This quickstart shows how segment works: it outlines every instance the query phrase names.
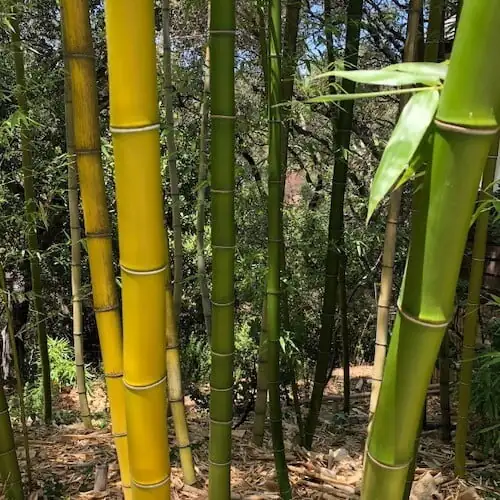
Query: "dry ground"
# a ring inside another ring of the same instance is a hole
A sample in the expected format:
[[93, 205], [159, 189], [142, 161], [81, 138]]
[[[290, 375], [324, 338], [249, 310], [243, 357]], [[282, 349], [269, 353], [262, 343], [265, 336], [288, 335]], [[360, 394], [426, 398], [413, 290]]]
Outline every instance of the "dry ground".
[[[30, 430], [30, 453], [35, 484], [29, 498], [33, 500], [45, 498], [62, 499], [121, 498], [118, 471], [111, 437], [108, 429], [85, 431], [80, 424], [47, 427], [32, 423]], [[358, 498], [361, 479], [362, 459], [368, 408], [366, 399], [354, 399], [349, 417], [345, 417], [341, 412], [341, 402], [326, 402], [322, 411], [313, 454], [295, 445], [296, 427], [291, 409], [285, 408], [284, 430], [290, 476], [294, 491], [294, 498], [321, 499], [335, 499]], [[478, 459], [470, 460], [468, 466], [470, 474], [467, 482], [455, 479], [452, 474], [453, 448], [440, 442], [436, 430], [423, 435], [415, 478], [421, 491], [415, 493], [414, 500], [467, 500], [500, 498], [500, 464]], [[232, 432], [234, 455], [232, 473], [234, 499], [261, 500], [277, 499], [270, 436], [266, 436], [266, 445], [260, 449], [252, 445], [252, 413], [249, 419]], [[189, 405], [189, 421], [194, 455], [199, 481], [195, 487], [183, 487], [182, 476], [175, 456], [173, 460], [172, 499], [205, 499], [208, 473], [208, 421], [206, 412]], [[351, 372], [353, 393], [369, 391], [369, 367], [354, 367]], [[109, 464], [107, 491], [97, 493], [92, 492], [96, 467], [101, 464]], [[92, 404], [93, 412], [102, 412], [106, 404], [103, 390], [94, 390]], [[70, 393], [62, 396], [57, 404], [60, 408], [77, 410], [76, 394]], [[336, 372], [327, 389], [329, 395], [342, 394], [341, 374]], [[439, 420], [439, 405], [434, 396], [429, 403], [429, 420]], [[25, 462], [21, 449], [21, 436], [18, 436], [20, 459], [24, 470]]]

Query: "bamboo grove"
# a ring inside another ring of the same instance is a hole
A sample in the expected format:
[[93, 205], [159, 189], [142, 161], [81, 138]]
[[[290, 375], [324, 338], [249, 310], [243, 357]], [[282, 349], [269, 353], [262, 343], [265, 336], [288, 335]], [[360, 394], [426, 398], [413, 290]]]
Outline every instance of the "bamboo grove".
[[[455, 445], [455, 476], [466, 477], [478, 331], [481, 327], [489, 224], [498, 202], [494, 191], [500, 132], [500, 64], [494, 55], [500, 47], [500, 4], [491, 0], [407, 0], [401, 17], [394, 15], [398, 40], [404, 48], [397, 62], [373, 69], [364, 38], [378, 39], [368, 15], [378, 12], [372, 0], [349, 0], [340, 6], [332, 0], [311, 5], [300, 0], [212, 0], [197, 3], [202, 36], [198, 51], [189, 45], [197, 35], [177, 32], [185, 14], [172, 0], [60, 0], [54, 4], [59, 37], [64, 138], [66, 244], [70, 254], [69, 297], [76, 391], [81, 423], [87, 434], [97, 429], [84, 349], [86, 333], [95, 325], [122, 498], [136, 500], [175, 498], [179, 487], [174, 466], [178, 457], [185, 492], [207, 492], [209, 500], [229, 500], [244, 490], [232, 476], [237, 466], [233, 433], [251, 414], [252, 454], [272, 446], [274, 467], [273, 490], [284, 500], [303, 494], [303, 482], [292, 479], [288, 451], [299, 449], [302, 456], [323, 446], [325, 414], [333, 414], [325, 396], [335, 368], [342, 368], [342, 418], [348, 419], [353, 405], [352, 367], [355, 335], [361, 324], [352, 321], [358, 289], [373, 279], [374, 290], [368, 347], [373, 365], [363, 441], [363, 473], [352, 493], [363, 500], [409, 500], [414, 481], [421, 433], [425, 425], [427, 393], [437, 365], [440, 378], [441, 438]], [[29, 44], [32, 19], [27, 2], [1, 0], [0, 8], [15, 80], [8, 83], [17, 120], [8, 130], [19, 152], [19, 181], [22, 187], [22, 232], [28, 287], [23, 296], [34, 314], [26, 329], [35, 327], [44, 424], [53, 421], [54, 382], [51, 377], [49, 312], [43, 270], [45, 211], [36, 191], [40, 182], [37, 137], [42, 132], [30, 109], [36, 73], [26, 68], [39, 54]], [[29, 387], [19, 349], [18, 307], [13, 259], [0, 247], [0, 301], [5, 322], [3, 346], [10, 345], [14, 375], [14, 391], [8, 369], [0, 369], [0, 494], [9, 499], [23, 500], [35, 491], [27, 403]], [[470, 256], [457, 389], [456, 433], [451, 432], [450, 347], [465, 256]], [[388, 137], [370, 141], [377, 168], [369, 170], [369, 190], [365, 193], [354, 167], [374, 132], [363, 125], [363, 115], [381, 104], [392, 111], [381, 113], [380, 123], [391, 123]], [[377, 225], [376, 262], [356, 283], [350, 278], [355, 267], [365, 264], [361, 242], [353, 237], [349, 213], [363, 216], [362, 233]], [[184, 390], [207, 400], [206, 435], [193, 445]], [[293, 218], [293, 179], [299, 164], [312, 192], [305, 218]], [[296, 277], [298, 238], [318, 240], [301, 255], [320, 284], [313, 290]], [[188, 385], [185, 359], [208, 365], [208, 384]], [[182, 114], [190, 98], [197, 106], [187, 141], [181, 130]], [[248, 34], [255, 39], [252, 55], [259, 70], [247, 77], [244, 43]], [[257, 116], [263, 132], [251, 147], [243, 138], [251, 126], [249, 114]], [[310, 145], [320, 133], [308, 123], [316, 112], [325, 131], [318, 142], [329, 152], [316, 153]], [[319, 23], [321, 62], [309, 57], [316, 39], [311, 33], [311, 19]], [[245, 176], [253, 177], [254, 189], [243, 212], [240, 204]], [[243, 417], [239, 418], [238, 388], [242, 381], [250, 386]], [[198, 333], [187, 318], [195, 308], [204, 341], [200, 349], [193, 340]], [[240, 97], [251, 89], [258, 94], [261, 109], [251, 108]], [[198, 98], [178, 90], [196, 75]], [[249, 238], [258, 250], [259, 268], [241, 241]], [[327, 205], [321, 216], [325, 235], [315, 224], [318, 199]], [[255, 292], [257, 307], [241, 295], [243, 281]], [[198, 68], [184, 78], [180, 67], [194, 60]], [[258, 205], [261, 218], [252, 222], [244, 211]], [[245, 309], [254, 307], [251, 321], [241, 326]], [[452, 40], [448, 34], [450, 11], [455, 31]], [[92, 301], [92, 315], [85, 314], [85, 303]], [[307, 170], [305, 156], [317, 171]], [[296, 147], [297, 137], [307, 145]]]

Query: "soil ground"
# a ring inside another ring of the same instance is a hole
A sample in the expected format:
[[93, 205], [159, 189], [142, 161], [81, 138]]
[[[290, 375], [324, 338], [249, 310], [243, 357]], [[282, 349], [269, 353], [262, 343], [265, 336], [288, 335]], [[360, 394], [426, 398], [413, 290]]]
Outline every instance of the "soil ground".
[[[284, 430], [287, 459], [295, 498], [316, 499], [338, 499], [359, 498], [362, 470], [362, 459], [368, 413], [368, 400], [354, 396], [349, 415], [342, 414], [342, 401], [326, 401], [323, 406], [314, 444], [314, 452], [308, 452], [296, 444], [297, 429], [292, 408], [284, 408]], [[66, 499], [121, 498], [118, 470], [111, 436], [108, 428], [86, 432], [81, 424], [45, 426], [33, 422], [30, 427], [30, 453], [35, 483], [28, 499]], [[453, 500], [500, 499], [500, 465], [473, 453], [468, 460], [468, 481], [455, 479], [453, 475], [453, 446], [440, 442], [439, 431], [425, 431], [422, 436], [415, 477], [415, 500]], [[233, 453], [232, 482], [234, 499], [257, 500], [278, 499], [274, 470], [270, 436], [266, 435], [265, 445], [260, 449], [252, 444], [252, 413], [247, 420], [233, 431]], [[176, 454], [172, 453], [172, 499], [207, 499], [208, 459], [208, 420], [206, 410], [200, 409], [187, 398], [188, 417], [198, 478], [198, 483], [193, 487], [184, 486]], [[351, 386], [353, 395], [369, 391], [370, 366], [351, 368]], [[93, 492], [94, 478], [96, 467], [108, 463], [108, 482], [106, 491]], [[60, 396], [56, 405], [60, 411], [77, 411], [77, 396], [73, 390]], [[107, 406], [103, 389], [97, 386], [93, 391], [91, 402], [93, 414], [102, 414]], [[324, 393], [329, 396], [342, 395], [342, 374], [337, 370]], [[428, 421], [435, 422], [440, 418], [438, 397], [432, 396], [428, 403]], [[21, 435], [17, 435], [18, 449], [22, 469], [26, 470]], [[171, 429], [171, 443], [174, 437]]]

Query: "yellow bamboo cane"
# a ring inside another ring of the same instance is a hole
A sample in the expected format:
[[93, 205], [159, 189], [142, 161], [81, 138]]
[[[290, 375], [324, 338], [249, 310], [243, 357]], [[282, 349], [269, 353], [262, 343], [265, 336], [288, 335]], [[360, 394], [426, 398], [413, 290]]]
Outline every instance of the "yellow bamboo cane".
[[[167, 282], [166, 299], [166, 355], [167, 377], [168, 401], [170, 405], [179, 451], [179, 455], [184, 476], [184, 482], [190, 485], [196, 483], [196, 476], [193, 462], [184, 403], [181, 375], [179, 346], [174, 298], [172, 291], [170, 268], [168, 265], [166, 277]], [[167, 240], [167, 253], [169, 248]]]
[[113, 138], [120, 253], [121, 257], [124, 342], [124, 377], [129, 449], [133, 500], [170, 498], [170, 471], [166, 416], [166, 372], [165, 349], [166, 302], [165, 297], [167, 255], [166, 250], [160, 168], [159, 117], [156, 81], [156, 64], [154, 10], [154, 0], [107, 0], [105, 6], [110, 96], [111, 131]]
[[113, 269], [111, 238], [111, 232], [100, 153], [100, 138], [94, 58], [90, 26], [88, 0], [63, 0], [64, 42], [71, 80], [75, 153], [80, 185], [92, 285], [94, 307], [102, 354], [110, 407], [113, 434], [120, 468], [122, 483], [125, 499], [131, 498], [123, 381], [122, 339], [118, 297]]

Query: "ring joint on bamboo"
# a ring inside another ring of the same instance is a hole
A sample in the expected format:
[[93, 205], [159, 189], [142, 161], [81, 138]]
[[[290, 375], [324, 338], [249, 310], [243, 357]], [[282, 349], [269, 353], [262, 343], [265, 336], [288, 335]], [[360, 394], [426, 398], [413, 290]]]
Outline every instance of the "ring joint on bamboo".
[[180, 345], [178, 343], [172, 346], [168, 346], [166, 347], [166, 351], [178, 349]]
[[498, 133], [500, 127], [479, 128], [467, 127], [442, 121], [436, 118], [434, 121], [435, 125], [441, 130], [453, 132], [460, 133], [464, 135], [477, 136], [494, 135]]
[[118, 134], [128, 134], [142, 132], [146, 132], [160, 129], [160, 123], [154, 123], [152, 124], [135, 127], [123, 127], [109, 126], [111, 133]]
[[236, 34], [236, 31], [234, 30], [209, 30], [209, 33], [212, 34], [232, 34], [232, 35]]
[[406, 312], [401, 308], [400, 303], [397, 306], [400, 314], [407, 320], [417, 325], [426, 327], [431, 328], [435, 328], [437, 329], [447, 327], [451, 321], [451, 319], [444, 322], [438, 323], [434, 323], [421, 320], [413, 316]]
[[228, 353], [219, 353], [212, 350], [211, 353], [214, 356], [222, 357], [226, 357], [233, 356], [234, 354], [234, 349], [232, 352]]
[[112, 235], [111, 231], [102, 231], [98, 232], [86, 232], [85, 234], [86, 238], [94, 239], [99, 238], [110, 238], [113, 236]]
[[165, 382], [167, 378], [165, 374], [163, 377], [156, 381], [150, 384], [138, 386], [129, 384], [129, 383], [124, 380], [123, 381], [124, 386], [128, 389], [134, 391], [142, 391], [151, 389], [159, 386]]
[[217, 307], [224, 307], [231, 306], [235, 304], [235, 300], [233, 299], [232, 301], [225, 303], [218, 303], [212, 300], [211, 302], [212, 304], [213, 305]]
[[188, 444], [182, 445], [177, 445], [177, 448], [180, 450], [184, 449], [191, 448], [191, 444], [189, 442]]
[[176, 399], [178, 398], [174, 399], [170, 398], [168, 400], [170, 404], [177, 403], [182, 403], [184, 402], [184, 398]]
[[99, 154], [100, 156], [101, 150], [99, 149], [75, 149], [75, 155], [79, 156], [92, 155]]
[[211, 118], [223, 119], [234, 120], [236, 119], [236, 115], [227, 115], [211, 114], [210, 117]]
[[126, 432], [124, 433], [113, 433], [112, 436], [115, 440], [116, 439], [127, 437], [127, 433]]
[[123, 377], [123, 373], [121, 372], [117, 372], [119, 373], [106, 373], [104, 374], [105, 378], [109, 378], [114, 379], [121, 378]]
[[229, 392], [233, 390], [234, 386], [235, 385], [231, 385], [229, 388], [219, 389], [220, 388], [211, 387], [210, 390], [216, 392]]
[[385, 464], [374, 458], [368, 449], [366, 453], [369, 458], [373, 463], [382, 468], [389, 470], [402, 470], [408, 468], [411, 462], [411, 461], [408, 462], [404, 464], [393, 465]]
[[69, 58], [87, 59], [94, 60], [95, 58], [93, 54], [87, 53], [70, 52], [66, 52], [66, 57]]
[[222, 194], [234, 194], [235, 191], [233, 190], [227, 190], [211, 189], [212, 194], [213, 193]]
[[224, 467], [232, 464], [231, 459], [229, 462], [223, 463], [219, 463], [209, 459], [209, 464], [212, 465], [222, 467]]
[[167, 269], [167, 265], [163, 265], [162, 267], [149, 270], [136, 270], [128, 268], [122, 264], [120, 262], [120, 266], [121, 270], [127, 274], [141, 276], [149, 276], [153, 275], [160, 274], [166, 270]]
[[216, 420], [211, 418], [209, 422], [218, 425], [231, 425], [233, 421], [232, 419], [228, 421], [222, 421]]
[[237, 247], [234, 245], [230, 246], [216, 245], [211, 245], [212, 247], [212, 249], [218, 249], [225, 250], [223, 249], [230, 250], [234, 249]]
[[136, 481], [132, 479], [132, 483], [136, 488], [143, 489], [153, 489], [161, 487], [169, 483], [170, 481], [170, 476], [167, 476], [167, 477], [160, 481], [156, 483], [152, 484], [145, 484], [139, 483]]
[[94, 313], [99, 313], [108, 312], [119, 309], [119, 305], [117, 304], [112, 304], [114, 305], [99, 307], [94, 307]]

